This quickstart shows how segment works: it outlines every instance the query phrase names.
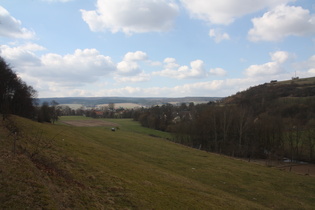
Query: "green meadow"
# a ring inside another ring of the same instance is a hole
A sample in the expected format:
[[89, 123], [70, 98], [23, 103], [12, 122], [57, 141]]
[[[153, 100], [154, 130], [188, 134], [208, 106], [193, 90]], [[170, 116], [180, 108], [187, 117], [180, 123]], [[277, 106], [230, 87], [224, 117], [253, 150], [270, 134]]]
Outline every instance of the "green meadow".
[[[167, 140], [172, 138], [170, 134], [142, 127], [136, 122], [129, 119], [115, 119], [111, 120], [99, 119], [118, 124], [116, 131], [111, 131], [111, 126], [77, 127], [63, 124], [62, 121], [92, 120], [91, 118], [77, 117], [62, 117], [57, 124], [42, 124], [22, 118], [11, 116], [12, 121], [19, 129], [17, 136], [9, 133], [5, 128], [5, 122], [0, 127], [0, 193], [0, 209], [314, 209], [315, 203], [315, 179], [311, 176], [299, 175], [260, 165], [183, 146]], [[14, 141], [16, 146], [14, 155]]]

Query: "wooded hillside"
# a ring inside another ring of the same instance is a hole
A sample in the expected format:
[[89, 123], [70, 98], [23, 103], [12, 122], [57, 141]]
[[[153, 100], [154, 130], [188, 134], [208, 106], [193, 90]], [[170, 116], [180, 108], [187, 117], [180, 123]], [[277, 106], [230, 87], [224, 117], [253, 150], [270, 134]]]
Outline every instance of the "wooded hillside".
[[198, 105], [191, 104], [187, 107], [186, 103], [179, 107], [175, 107], [171, 105], [156, 106], [146, 110], [143, 110], [134, 117], [141, 122], [143, 126], [172, 132], [174, 135], [173, 141], [193, 147], [208, 151], [241, 157], [254, 158], [281, 159], [285, 157], [294, 160], [315, 161], [314, 153], [315, 145], [315, 78], [308, 78], [304, 79], [297, 79], [289, 81], [267, 83], [253, 87], [226, 98], [219, 102], [209, 102], [208, 104]]

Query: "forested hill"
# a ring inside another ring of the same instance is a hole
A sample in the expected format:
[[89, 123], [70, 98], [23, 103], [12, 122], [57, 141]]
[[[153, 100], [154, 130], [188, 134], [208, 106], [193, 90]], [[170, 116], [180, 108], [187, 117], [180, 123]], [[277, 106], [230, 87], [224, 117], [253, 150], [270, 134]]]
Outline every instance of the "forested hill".
[[274, 81], [254, 87], [226, 98], [218, 102], [203, 104], [177, 107], [167, 106], [155, 107], [145, 110], [139, 110], [140, 113], [135, 115], [135, 120], [139, 120], [142, 125], [148, 127], [168, 131], [174, 134], [174, 141], [182, 144], [212, 152], [221, 153], [232, 156], [265, 158], [276, 159], [289, 158], [292, 160], [301, 160], [315, 162], [315, 78], [306, 78], [280, 82]]
[[238, 105], [250, 109], [257, 115], [261, 114], [265, 112], [271, 113], [275, 113], [279, 114], [283, 117], [305, 117], [308, 111], [310, 115], [315, 113], [314, 107], [315, 95], [315, 77], [310, 77], [312, 78], [294, 79], [280, 82], [274, 81], [253, 87], [226, 98], [223, 100], [223, 104], [231, 104]]

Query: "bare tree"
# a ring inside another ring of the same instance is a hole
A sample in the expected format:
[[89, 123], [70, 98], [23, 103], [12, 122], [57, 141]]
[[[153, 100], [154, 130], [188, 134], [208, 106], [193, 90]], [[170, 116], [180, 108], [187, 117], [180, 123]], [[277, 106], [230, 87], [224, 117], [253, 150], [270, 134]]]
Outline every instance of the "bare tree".
[[310, 121], [309, 122], [307, 126], [306, 138], [307, 140], [307, 147], [309, 150], [309, 161], [314, 161], [314, 157], [315, 141], [315, 121], [314, 119]]

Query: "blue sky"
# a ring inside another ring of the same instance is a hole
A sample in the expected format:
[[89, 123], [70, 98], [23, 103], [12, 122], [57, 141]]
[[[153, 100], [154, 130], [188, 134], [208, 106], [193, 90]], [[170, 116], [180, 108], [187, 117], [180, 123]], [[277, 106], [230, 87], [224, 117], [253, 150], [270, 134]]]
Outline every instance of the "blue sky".
[[296, 75], [302, 78], [315, 76], [315, 2], [311, 0], [149, 0], [9, 0], [0, 0], [0, 56], [6, 60], [22, 79], [37, 90], [39, 97], [113, 96], [142, 97], [228, 96], [255, 85], [275, 80], [287, 80]]

